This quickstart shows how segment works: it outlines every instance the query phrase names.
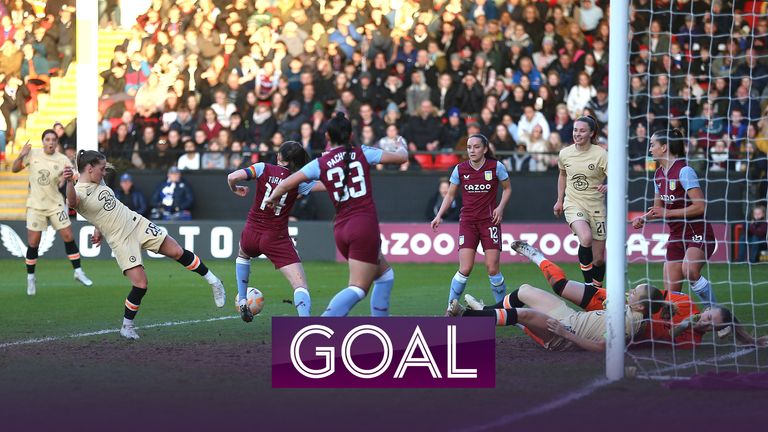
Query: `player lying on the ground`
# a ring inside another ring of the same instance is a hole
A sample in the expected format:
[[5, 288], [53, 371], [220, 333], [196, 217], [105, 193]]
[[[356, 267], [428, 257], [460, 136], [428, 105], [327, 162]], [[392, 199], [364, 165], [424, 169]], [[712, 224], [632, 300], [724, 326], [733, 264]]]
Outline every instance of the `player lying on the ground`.
[[139, 339], [133, 322], [147, 289], [147, 278], [142, 262], [142, 250], [150, 250], [174, 259], [188, 269], [204, 277], [211, 287], [216, 305], [221, 308], [225, 302], [225, 291], [222, 283], [194, 253], [184, 249], [166, 232], [145, 218], [128, 208], [115, 198], [113, 191], [102, 182], [106, 172], [106, 157], [99, 152], [81, 150], [78, 154], [76, 163], [79, 173], [78, 185], [74, 185], [74, 173], [70, 166], [64, 169], [63, 175], [67, 182], [67, 203], [97, 228], [91, 239], [94, 245], [99, 245], [103, 237], [109, 245], [123, 274], [132, 282], [132, 288], [125, 302], [124, 319], [120, 334], [127, 339]]
[[[432, 230], [436, 231], [441, 223], [443, 215], [453, 201], [460, 187], [463, 205], [461, 209], [459, 233], [459, 269], [451, 281], [448, 303], [449, 307], [452, 300], [459, 298], [464, 290], [473, 267], [478, 244], [482, 244], [485, 255], [485, 262], [492, 293], [498, 303], [506, 294], [506, 287], [503, 276], [499, 269], [501, 246], [501, 222], [504, 209], [511, 195], [509, 176], [503, 164], [495, 159], [487, 138], [480, 134], [469, 136], [466, 143], [468, 160], [457, 165], [451, 173], [449, 191], [445, 197], [437, 214], [431, 223]], [[500, 186], [502, 190], [501, 199], [496, 204], [497, 190]]]
[[[764, 346], [768, 341], [768, 336], [757, 338], [750, 335], [742, 326], [729, 309], [719, 306], [708, 308], [702, 314], [690, 297], [684, 293], [659, 290], [661, 294], [660, 300], [674, 304], [672, 308], [663, 307], [651, 315], [650, 325], [646, 325], [632, 342], [641, 342], [650, 340], [672, 342], [678, 347], [689, 347], [701, 343], [703, 335], [714, 330], [720, 330], [732, 327], [736, 330], [735, 335], [737, 341], [742, 344]], [[563, 270], [545, 257], [541, 251], [523, 241], [514, 241], [511, 248], [540, 267], [544, 276], [556, 294], [578, 305], [587, 312], [603, 310], [606, 298], [606, 289], [598, 289], [573, 280], [568, 280]]]
[[292, 189], [279, 198], [279, 206], [268, 208], [265, 203], [276, 186], [291, 174], [299, 170], [309, 162], [310, 156], [299, 142], [287, 141], [280, 146], [277, 157], [277, 165], [266, 163], [257, 163], [229, 174], [227, 180], [230, 188], [237, 196], [246, 197], [250, 188], [236, 184], [240, 181], [255, 180], [256, 191], [253, 203], [247, 217], [247, 221], [241, 235], [238, 256], [236, 260], [236, 274], [238, 293], [238, 308], [244, 322], [253, 321], [253, 314], [247, 304], [246, 292], [248, 287], [250, 271], [250, 259], [264, 254], [285, 277], [294, 289], [294, 303], [299, 316], [311, 316], [311, 300], [304, 269], [295, 247], [288, 233], [288, 219], [294, 204], [299, 197], [308, 195], [317, 182], [302, 183], [297, 189]]
[[[511, 246], [518, 254], [527, 258], [539, 267], [555, 294], [572, 302], [586, 311], [592, 311], [603, 310], [607, 295], [606, 289], [599, 288], [576, 281], [568, 279], [565, 273], [560, 267], [548, 260], [540, 250], [523, 241], [518, 240], [513, 242]], [[663, 316], [664, 308], [651, 316], [651, 325], [643, 326], [643, 330], [638, 336], [638, 340], [652, 340], [673, 342], [679, 346], [690, 346], [694, 343], [700, 343], [703, 333], [695, 332], [690, 329], [682, 330], [672, 338], [672, 327], [699, 313], [699, 309], [689, 296], [683, 293], [661, 290], [663, 300], [673, 303], [675, 307], [673, 317]]]
[[[569, 308], [563, 300], [553, 294], [524, 283], [520, 288], [507, 295], [501, 302], [489, 307], [467, 294], [465, 297], [467, 308], [462, 307], [457, 300], [453, 300], [450, 311], [452, 316], [488, 316], [496, 318], [496, 326], [504, 326], [520, 324], [524, 326], [532, 337], [546, 349], [554, 351], [563, 351], [573, 349], [581, 349], [591, 351], [604, 351], [606, 346], [604, 337], [607, 328], [605, 311], [580, 312]], [[674, 307], [666, 302], [654, 301], [661, 298], [661, 294], [656, 288], [645, 285], [640, 285], [629, 292], [628, 304], [625, 308], [625, 337], [629, 340], [640, 332], [642, 322], [662, 307]]]
[[74, 270], [74, 278], [86, 286], [91, 286], [92, 282], [81, 269], [81, 256], [73, 235], [67, 208], [59, 190], [64, 181], [62, 174], [64, 169], [71, 166], [69, 159], [57, 151], [58, 137], [54, 130], [48, 129], [42, 133], [43, 149], [32, 149], [29, 143], [25, 144], [12, 166], [12, 172], [17, 173], [27, 167], [29, 174], [29, 192], [26, 204], [27, 210], [27, 221], [28, 247], [26, 253], [27, 285], [27, 295], [36, 295], [36, 284], [35, 271], [42, 234], [49, 224], [60, 234], [65, 244], [65, 250]]

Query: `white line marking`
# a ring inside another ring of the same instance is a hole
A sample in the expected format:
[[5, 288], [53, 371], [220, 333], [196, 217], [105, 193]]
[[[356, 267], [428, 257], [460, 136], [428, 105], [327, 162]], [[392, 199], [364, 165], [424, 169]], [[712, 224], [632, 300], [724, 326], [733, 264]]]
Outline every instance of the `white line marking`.
[[[0, 349], [16, 346], [27, 345], [70, 339], [94, 336], [99, 335], [115, 333], [119, 333], [119, 329], [105, 329], [91, 332], [79, 333], [61, 336], [55, 336], [31, 339], [0, 343]], [[163, 327], [167, 327], [190, 324], [205, 323], [239, 318], [239, 316], [226, 316], [207, 319], [180, 321], [172, 321], [136, 327], [138, 329], [145, 329]]]
[[525, 418], [547, 412], [566, 405], [570, 403], [590, 395], [596, 390], [605, 386], [611, 382], [606, 377], [595, 381], [576, 391], [569, 393], [562, 397], [549, 402], [526, 411], [504, 416], [494, 421], [462, 430], [462, 432], [477, 432], [510, 424]]
[[[609, 384], [609, 380], [604, 378], [595, 381], [589, 384], [584, 387], [552, 401], [523, 412], [504, 416], [494, 421], [481, 425], [472, 427], [465, 429], [461, 429], [462, 432], [478, 432], [510, 424], [531, 416], [542, 414], [571, 403], [588, 396], [597, 390]], [[737, 358], [755, 351], [753, 347], [715, 357], [708, 360], [686, 362], [680, 365], [660, 369], [657, 373], [661, 373], [676, 369], [683, 369], [691, 367], [697, 364], [703, 364]], [[678, 377], [644, 376], [638, 376], [638, 378], [651, 379], [665, 378], [670, 380], [683, 378]]]

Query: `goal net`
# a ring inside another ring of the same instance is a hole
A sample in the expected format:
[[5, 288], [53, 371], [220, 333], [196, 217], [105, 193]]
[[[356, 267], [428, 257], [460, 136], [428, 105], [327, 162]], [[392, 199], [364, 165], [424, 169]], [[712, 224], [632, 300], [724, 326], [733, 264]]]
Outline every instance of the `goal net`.
[[[718, 305], [732, 312], [733, 320], [723, 309], [715, 308], [706, 315], [706, 304], [693, 288], [700, 288], [696, 263], [682, 262], [683, 277], [674, 277], [674, 266], [665, 259], [669, 229], [664, 221], [647, 222], [642, 229], [628, 228], [628, 248], [648, 248], [647, 259], [628, 263], [627, 284], [629, 288], [647, 282], [661, 289], [679, 291], [689, 296], [692, 304], [684, 304], [684, 297], [676, 298], [680, 311], [671, 321], [654, 322], [649, 328], [654, 344], [634, 340], [627, 346], [625, 361], [628, 374], [654, 378], [684, 378], [709, 372], [730, 372], [747, 373], [768, 371], [768, 350], [744, 343], [748, 337], [765, 335], [768, 328], [768, 256], [765, 252], [766, 154], [768, 147], [768, 1], [648, 1], [636, 0], [630, 8], [630, 42], [628, 215], [630, 220], [654, 206], [656, 162], [648, 155], [649, 141], [654, 131], [676, 128], [682, 130], [687, 152], [687, 162], [696, 172], [707, 204], [705, 218], [712, 226], [716, 242], [712, 256], [700, 267], [700, 276], [710, 282]], [[684, 186], [671, 180], [666, 185], [666, 192]], [[671, 281], [664, 281], [664, 266], [668, 266]], [[711, 316], [718, 325], [703, 325]]]

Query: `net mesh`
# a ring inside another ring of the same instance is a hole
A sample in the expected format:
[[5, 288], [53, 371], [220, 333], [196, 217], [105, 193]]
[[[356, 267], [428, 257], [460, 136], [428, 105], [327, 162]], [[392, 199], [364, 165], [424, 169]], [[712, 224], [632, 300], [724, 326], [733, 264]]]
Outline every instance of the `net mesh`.
[[[695, 263], [677, 264], [691, 271], [679, 281], [665, 282], [663, 267], [668, 265], [671, 276], [674, 264], [664, 264], [669, 230], [662, 221], [650, 222], [640, 229], [629, 228], [628, 246], [649, 248], [648, 258], [641, 263], [629, 263], [628, 287], [647, 282], [661, 288], [683, 292], [673, 300], [681, 308], [672, 320], [655, 320], [648, 330], [655, 343], [641, 343], [638, 336], [628, 347], [626, 364], [635, 368], [641, 377], [680, 378], [711, 371], [763, 372], [768, 370], [768, 352], [743, 343], [753, 336], [765, 335], [768, 319], [768, 257], [765, 253], [765, 220], [754, 222], [766, 205], [766, 154], [768, 142], [768, 2], [717, 1], [633, 1], [630, 13], [631, 42], [630, 46], [629, 143], [630, 171], [628, 188], [629, 218], [637, 217], [654, 205], [656, 163], [648, 156], [649, 140], [654, 131], [678, 128], [683, 132], [688, 163], [696, 172], [707, 203], [706, 220], [712, 225], [716, 240], [713, 255], [701, 266], [700, 274], [712, 284], [718, 304], [731, 311], [741, 325], [736, 327], [700, 326], [703, 333], [676, 326], [703, 316], [702, 323], [711, 316], [717, 320], [722, 311], [703, 315], [707, 304], [690, 288], [697, 280]], [[670, 181], [667, 189], [683, 187]], [[680, 332], [674, 339], [669, 332], [676, 328]]]

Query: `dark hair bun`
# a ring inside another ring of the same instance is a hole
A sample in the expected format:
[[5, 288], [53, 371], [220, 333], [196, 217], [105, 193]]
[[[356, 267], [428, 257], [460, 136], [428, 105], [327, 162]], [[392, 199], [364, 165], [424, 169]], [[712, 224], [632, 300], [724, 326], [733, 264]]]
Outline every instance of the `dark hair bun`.
[[337, 111], [335, 115], [336, 118], [342, 120], [346, 118], [345, 113], [341, 111]]

